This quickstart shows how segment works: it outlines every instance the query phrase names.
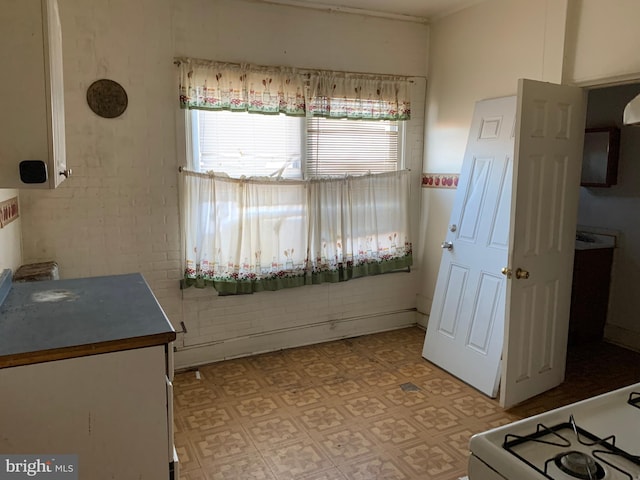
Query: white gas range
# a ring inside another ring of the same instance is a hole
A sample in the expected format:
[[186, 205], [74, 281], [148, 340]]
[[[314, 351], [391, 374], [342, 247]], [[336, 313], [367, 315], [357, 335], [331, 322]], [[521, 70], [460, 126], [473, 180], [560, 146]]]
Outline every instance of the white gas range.
[[584, 479], [589, 480], [640, 480], [640, 383], [518, 421], [474, 436], [470, 440], [469, 480], [541, 480], [545, 479], [562, 480]]

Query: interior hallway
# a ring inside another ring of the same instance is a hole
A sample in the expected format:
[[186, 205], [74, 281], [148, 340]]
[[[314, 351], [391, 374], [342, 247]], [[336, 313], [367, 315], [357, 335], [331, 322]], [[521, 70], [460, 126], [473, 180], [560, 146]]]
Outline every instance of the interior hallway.
[[567, 381], [561, 386], [507, 411], [502, 410], [497, 403], [421, 358], [424, 331], [416, 327], [227, 361], [200, 367], [200, 380], [193, 371], [176, 374], [174, 383], [176, 444], [179, 453], [182, 479], [291, 480], [456, 479], [466, 474], [468, 440], [472, 434], [616, 388], [640, 381], [640, 354], [607, 344], [585, 345], [570, 349], [567, 365]]

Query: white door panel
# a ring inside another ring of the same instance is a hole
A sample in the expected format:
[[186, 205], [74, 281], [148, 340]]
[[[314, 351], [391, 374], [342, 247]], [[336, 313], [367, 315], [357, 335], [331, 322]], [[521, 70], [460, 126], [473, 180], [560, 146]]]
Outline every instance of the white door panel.
[[[508, 265], [513, 274], [507, 284], [506, 308], [507, 316], [501, 396], [501, 405], [508, 407], [556, 386], [564, 380], [576, 224], [585, 119], [584, 93], [578, 88], [521, 79], [519, 83], [517, 129], [518, 133], [515, 144], [515, 166], [511, 218], [511, 232]], [[518, 268], [528, 272], [528, 278], [517, 278], [516, 272]]]
[[[477, 101], [448, 232], [444, 241], [452, 243], [453, 249], [443, 251], [423, 352], [423, 356], [488, 395], [495, 398], [501, 380], [501, 405], [508, 407], [556, 386], [564, 379], [574, 243], [585, 114], [583, 93], [581, 89], [521, 79], [517, 96]], [[500, 274], [502, 267], [508, 267], [509, 278]]]
[[505, 279], [499, 274], [507, 259], [514, 143], [513, 137], [516, 108], [516, 96], [477, 102], [455, 201], [451, 216], [449, 233], [442, 239], [453, 244], [452, 250], [443, 250], [439, 274], [423, 352], [424, 357], [492, 397], [497, 396], [504, 327]]

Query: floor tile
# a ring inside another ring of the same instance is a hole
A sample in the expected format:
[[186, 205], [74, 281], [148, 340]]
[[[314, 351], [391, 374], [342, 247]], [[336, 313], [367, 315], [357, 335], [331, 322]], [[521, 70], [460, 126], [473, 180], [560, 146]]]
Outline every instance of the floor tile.
[[244, 429], [252, 440], [254, 444], [260, 451], [271, 449], [276, 445], [294, 440], [308, 439], [308, 436], [302, 428], [298, 426], [296, 421], [291, 417], [280, 413], [271, 417], [253, 421], [244, 425]]
[[347, 480], [343, 473], [336, 468], [332, 468], [325, 471], [320, 472], [312, 474], [308, 476], [303, 477], [304, 480]]
[[203, 468], [208, 464], [211, 465], [218, 464], [223, 459], [243, 455], [253, 456], [258, 453], [252, 442], [241, 427], [233, 427], [194, 433], [190, 434], [189, 439], [193, 447], [198, 460]]
[[390, 445], [395, 446], [418, 439], [419, 432], [407, 419], [393, 415], [373, 420], [368, 424], [368, 429], [374, 436], [377, 442], [383, 445]]
[[404, 448], [399, 458], [404, 461], [414, 473], [412, 478], [427, 478], [431, 479], [442, 478], [451, 478], [451, 474], [456, 470], [455, 456], [447, 449], [442, 445], [428, 443], [423, 441], [417, 444]]
[[199, 430], [200, 431], [223, 427], [234, 421], [230, 407], [220, 404], [215, 403], [207, 406], [197, 407], [183, 410], [179, 415], [186, 430], [191, 432]]
[[257, 455], [247, 455], [243, 456], [230, 458], [225, 461], [219, 461], [212, 464], [207, 470], [208, 480], [274, 480], [275, 478], [271, 470], [261, 456]]
[[565, 380], [562, 385], [509, 410], [501, 409], [497, 400], [489, 398], [421, 357], [424, 331], [415, 327], [398, 330], [220, 362], [176, 374], [174, 384], [175, 444], [180, 457], [181, 480], [454, 480], [467, 475], [468, 443], [471, 435], [535, 414], [636, 382], [640, 382], [640, 354], [605, 343], [569, 348]]
[[319, 406], [301, 410], [299, 419], [306, 428], [311, 431], [326, 431], [326, 430], [341, 426], [345, 423], [347, 417], [345, 413], [337, 408], [332, 406], [323, 406]]
[[338, 468], [351, 480], [404, 480], [411, 479], [412, 476], [402, 471], [401, 466], [398, 465], [398, 461], [394, 459], [382, 456], [375, 456], [364, 459], [344, 465]]
[[325, 433], [320, 443], [324, 450], [335, 465], [339, 465], [364, 457], [371, 455], [374, 451], [375, 445], [373, 441], [369, 439], [367, 434], [362, 431], [358, 431], [351, 428], [344, 428]]
[[333, 464], [322, 451], [318, 445], [310, 440], [304, 440], [280, 446], [272, 450], [264, 452], [263, 455], [267, 463], [278, 479], [283, 479], [292, 480], [301, 478], [308, 474], [314, 474], [327, 469], [333, 466]]

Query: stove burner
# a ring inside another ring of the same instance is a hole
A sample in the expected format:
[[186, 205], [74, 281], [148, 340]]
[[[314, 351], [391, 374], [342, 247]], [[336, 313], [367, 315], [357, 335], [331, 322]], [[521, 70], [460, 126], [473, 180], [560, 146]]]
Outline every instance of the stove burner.
[[564, 472], [576, 478], [587, 480], [599, 480], [604, 478], [605, 474], [604, 470], [600, 464], [596, 462], [594, 458], [587, 454], [577, 451], [571, 451], [558, 454], [555, 458], [554, 461], [558, 468]]
[[[640, 456], [635, 456], [616, 447], [615, 435], [601, 438], [577, 426], [572, 414], [568, 422], [547, 426], [539, 422], [534, 432], [527, 435], [506, 434], [502, 447], [547, 479], [552, 480], [559, 478], [552, 475], [552, 471], [557, 469], [555, 473], [563, 478], [570, 477], [587, 480], [601, 480], [608, 477], [640, 480]], [[640, 396], [634, 396], [634, 401]]]
[[637, 408], [640, 408], [640, 393], [638, 392], [634, 392], [630, 393], [629, 398], [627, 403]]

